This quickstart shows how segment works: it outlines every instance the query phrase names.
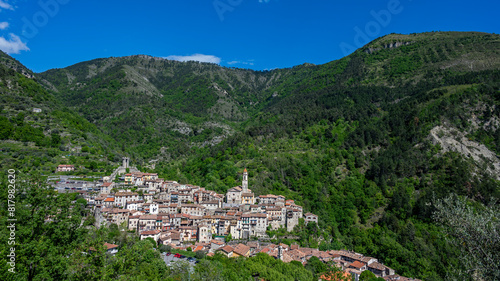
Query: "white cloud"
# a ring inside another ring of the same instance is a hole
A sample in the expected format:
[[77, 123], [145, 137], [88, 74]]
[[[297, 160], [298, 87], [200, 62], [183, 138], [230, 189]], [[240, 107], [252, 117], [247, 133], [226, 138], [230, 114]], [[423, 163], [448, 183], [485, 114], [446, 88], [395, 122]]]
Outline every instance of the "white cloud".
[[253, 66], [254, 65], [254, 61], [253, 63], [254, 60], [251, 60], [247, 61], [230, 61], [226, 63], [230, 65], [237, 64], [249, 65]]
[[169, 60], [173, 60], [185, 62], [188, 61], [192, 61], [205, 62], [218, 64], [221, 62], [221, 58], [212, 55], [196, 54], [192, 54], [194, 55], [182, 56], [172, 55], [164, 58]]
[[0, 37], [0, 50], [1, 50], [9, 54], [19, 54], [21, 50], [22, 51], [28, 51], [29, 49], [26, 44], [26, 43], [22, 42], [20, 38], [16, 35], [12, 33], [10, 33], [10, 38], [8, 41], [5, 37]]
[[259, 3], [268, 3], [271, 1], [269, 0], [259, 0]]
[[2, 0], [0, 0], [0, 8], [12, 10], [14, 10], [13, 6]]
[[7, 22], [0, 22], [0, 30], [5, 30], [9, 25], [9, 23]]

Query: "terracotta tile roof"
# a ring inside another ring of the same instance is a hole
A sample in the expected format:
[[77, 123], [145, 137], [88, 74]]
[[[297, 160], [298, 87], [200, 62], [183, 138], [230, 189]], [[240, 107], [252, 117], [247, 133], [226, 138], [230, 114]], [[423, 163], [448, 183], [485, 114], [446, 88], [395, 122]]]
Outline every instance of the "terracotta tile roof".
[[299, 250], [292, 250], [287, 252], [290, 257], [295, 260], [296, 260], [300, 259], [305, 258], [306, 254], [302, 252]]
[[224, 242], [217, 240], [214, 239], [209, 242], [219, 245], [223, 245], [224, 243]]
[[151, 230], [149, 231], [145, 231], [141, 232], [141, 235], [155, 235], [161, 232], [160, 230]]
[[115, 196], [138, 196], [138, 193], [132, 192], [119, 192], [115, 193]]
[[251, 217], [267, 218], [267, 215], [266, 214], [258, 213], [246, 213], [248, 214], [243, 214], [242, 217], [246, 217], [253, 218]]
[[105, 199], [104, 202], [113, 202], [116, 200], [112, 197], [109, 197]]
[[282, 246], [283, 249], [288, 250], [290, 248], [287, 244], [281, 243], [280, 242], [278, 246]]
[[257, 242], [248, 242], [247, 245], [248, 246], [251, 248], [255, 248], [259, 247], [259, 243]]
[[300, 251], [309, 256], [311, 255], [315, 255], [319, 254], [319, 250], [311, 248], [299, 248]]
[[261, 250], [260, 249], [260, 253], [267, 253], [271, 250], [270, 249], [266, 247]]
[[332, 281], [349, 280], [348, 278], [352, 277], [351, 276], [350, 274], [344, 271], [339, 271], [335, 272], [332, 272], [326, 273], [320, 276], [319, 280]]
[[320, 251], [317, 255], [318, 258], [322, 258], [324, 259], [333, 257], [328, 253], [323, 251]]
[[241, 186], [238, 186], [234, 187], [228, 190], [227, 192], [240, 192], [242, 191], [242, 187]]
[[292, 261], [293, 261], [292, 257], [285, 252], [284, 254], [283, 252], [283, 262], [288, 263]]
[[386, 265], [385, 267], [384, 265], [377, 262], [374, 262], [367, 266], [370, 268], [371, 268], [383, 271], [386, 269]]
[[397, 275], [391, 275], [383, 277], [384, 280], [389, 281], [421, 281], [420, 279], [410, 278]]
[[155, 220], [157, 219], [157, 215], [141, 215], [139, 219], [142, 220]]
[[119, 246], [117, 245], [108, 243], [104, 243], [104, 245], [107, 249], [107, 250], [116, 248]]
[[234, 251], [234, 248], [228, 245], [227, 245], [217, 250], [223, 251], [229, 254], [230, 253]]
[[366, 265], [366, 264], [359, 261], [355, 261], [348, 266], [353, 267], [355, 267], [353, 268], [359, 269]]
[[240, 243], [234, 248], [234, 252], [242, 256], [246, 256], [250, 250], [250, 247], [246, 245]]

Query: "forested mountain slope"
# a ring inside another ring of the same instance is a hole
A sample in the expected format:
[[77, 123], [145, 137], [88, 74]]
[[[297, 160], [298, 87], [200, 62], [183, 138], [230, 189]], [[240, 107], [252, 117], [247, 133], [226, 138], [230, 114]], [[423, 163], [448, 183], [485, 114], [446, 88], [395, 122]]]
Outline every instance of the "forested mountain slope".
[[127, 57], [100, 59], [81, 63], [62, 69], [50, 70], [39, 75], [45, 82], [65, 104], [79, 112], [103, 131], [125, 144], [124, 151], [138, 159], [159, 157], [165, 160], [185, 153], [192, 146], [202, 146], [216, 144], [225, 137], [232, 134], [238, 123], [245, 120], [260, 108], [262, 103], [268, 97], [265, 90], [278, 81], [281, 74], [266, 73], [242, 69], [230, 69], [207, 63], [170, 61], [165, 59], [141, 55]]
[[[161, 169], [167, 178], [198, 184], [223, 192], [241, 180], [233, 176], [245, 168], [249, 169], [252, 188], [260, 195], [269, 192], [286, 195], [320, 216], [320, 230], [302, 228], [297, 230], [302, 244], [327, 249], [346, 248], [378, 257], [404, 275], [431, 280], [442, 280], [450, 267], [457, 265], [462, 253], [445, 241], [443, 231], [433, 223], [434, 201], [453, 193], [469, 197], [477, 202], [488, 204], [500, 196], [498, 161], [500, 150], [500, 135], [498, 118], [500, 114], [499, 36], [475, 33], [431, 33], [412, 35], [390, 35], [377, 40], [344, 59], [319, 66], [305, 66], [290, 70], [288, 75], [271, 89], [278, 94], [263, 109], [245, 123], [243, 129], [217, 146], [201, 150], [186, 159], [164, 164]], [[436, 136], [449, 144], [446, 150], [436, 140]], [[469, 155], [464, 147], [478, 155]], [[411, 42], [397, 47], [397, 42]]]
[[44, 172], [53, 172], [58, 164], [64, 164], [69, 161], [64, 156], [81, 156], [83, 161], [72, 161], [68, 164], [81, 164], [90, 167], [97, 171], [99, 167], [103, 171], [110, 168], [107, 158], [102, 159], [102, 155], [112, 155], [117, 145], [113, 140], [99, 131], [96, 126], [63, 105], [53, 94], [38, 83], [32, 72], [17, 61], [4, 53], [0, 51], [0, 141], [1, 147], [0, 162], [2, 167], [18, 169], [27, 172], [39, 171]]
[[[345, 248], [376, 257], [400, 274], [428, 280], [445, 280], [450, 269], [463, 266], [459, 249], [445, 237], [444, 229], [434, 222], [435, 201], [454, 193], [469, 198], [472, 205], [480, 209], [500, 197], [499, 171], [500, 137], [500, 36], [493, 34], [466, 32], [434, 32], [408, 35], [391, 34], [378, 39], [345, 58], [322, 65], [305, 64], [291, 68], [262, 72], [229, 68], [194, 62], [183, 63], [145, 56], [99, 59], [37, 74], [35, 80], [24, 76], [29, 70], [8, 70], [16, 63], [4, 55], [2, 78], [3, 120], [7, 129], [2, 131], [4, 144], [18, 140], [26, 122], [36, 131], [33, 149], [62, 153], [51, 127], [61, 129], [61, 143], [78, 143], [94, 150], [73, 160], [85, 163], [85, 157], [103, 156], [103, 162], [115, 161], [122, 155], [131, 156], [140, 165], [159, 158], [155, 171], [166, 179], [195, 184], [221, 192], [240, 183], [242, 168], [248, 168], [251, 188], [258, 195], [270, 192], [287, 196], [320, 217], [319, 227], [301, 225], [294, 231], [302, 245], [327, 249]], [[43, 108], [47, 116], [37, 121], [33, 112], [20, 121], [19, 113], [29, 113], [28, 105]], [[65, 112], [58, 122], [51, 122], [58, 111]], [[5, 161], [16, 162], [14, 155], [4, 154]], [[66, 126], [55, 125], [68, 120], [76, 120]], [[269, 233], [279, 239], [280, 233]]]

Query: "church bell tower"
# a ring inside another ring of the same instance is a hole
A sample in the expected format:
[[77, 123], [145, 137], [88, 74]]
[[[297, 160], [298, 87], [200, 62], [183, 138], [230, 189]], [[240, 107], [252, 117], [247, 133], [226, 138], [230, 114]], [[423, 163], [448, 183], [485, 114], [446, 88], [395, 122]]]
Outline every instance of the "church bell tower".
[[248, 193], [248, 173], [245, 167], [243, 174], [242, 189], [243, 194], [244, 193]]

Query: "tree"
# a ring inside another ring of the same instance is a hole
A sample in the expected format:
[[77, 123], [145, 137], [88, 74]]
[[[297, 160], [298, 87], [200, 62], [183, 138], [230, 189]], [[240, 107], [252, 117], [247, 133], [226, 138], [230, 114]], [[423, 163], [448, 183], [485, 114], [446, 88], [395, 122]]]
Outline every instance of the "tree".
[[370, 271], [368, 270], [366, 270], [362, 272], [359, 278], [359, 281], [369, 281], [373, 278], [376, 278], [376, 275]]
[[500, 280], [500, 214], [499, 207], [493, 204], [489, 206], [485, 206], [480, 203], [474, 208], [466, 198], [453, 194], [441, 200], [436, 200], [434, 203], [436, 210], [434, 213], [434, 219], [443, 225], [452, 238], [449, 241], [462, 251], [460, 259], [462, 263], [461, 267], [452, 267], [448, 274], [448, 280], [465, 280], [472, 276], [473, 280]]
[[204, 259], [206, 255], [206, 252], [202, 251], [196, 251], [195, 254], [195, 258], [198, 259]]
[[143, 240], [150, 242], [153, 248], [154, 248], [158, 245], [157, 244], [156, 242], [153, 238], [149, 237]]
[[97, 164], [95, 161], [90, 161], [88, 167], [88, 169], [94, 171], [96, 170], [98, 165]]
[[6, 117], [2, 116], [0, 116], [0, 139], [7, 139], [10, 137], [13, 130], [13, 126]]
[[312, 256], [308, 261], [305, 267], [308, 270], [312, 272], [315, 277], [319, 277], [320, 274], [325, 272], [329, 269], [327, 265], [322, 262], [318, 257], [314, 256]]
[[220, 281], [225, 280], [225, 279], [222, 274], [224, 269], [224, 267], [222, 263], [216, 260], [212, 261], [210, 261], [205, 259], [200, 261], [200, 263], [196, 265], [195, 270], [194, 276], [193, 280], [209, 280]]
[[169, 245], [161, 245], [159, 249], [161, 253], [162, 252], [170, 252], [172, 249], [173, 248]]
[[[16, 185], [15, 196], [16, 200], [15, 217], [20, 223], [16, 223], [16, 242], [15, 249], [16, 259], [15, 263], [16, 271], [15, 277], [8, 272], [6, 263], [0, 264], [0, 280], [43, 280], [68, 280], [67, 268], [69, 264], [68, 257], [73, 251], [75, 246], [83, 242], [88, 229], [80, 227], [82, 219], [78, 209], [73, 207], [71, 194], [59, 194], [53, 191], [52, 187], [44, 185], [44, 181], [36, 175], [29, 177], [16, 173], [16, 181], [23, 184]], [[2, 202], [7, 202], [7, 192], [6, 179], [1, 178], [0, 198]], [[0, 225], [8, 225], [8, 217], [7, 208], [0, 208]], [[4, 227], [0, 229], [0, 240], [6, 241], [10, 234], [8, 228]], [[0, 252], [5, 253], [12, 247], [5, 242], [0, 245]]]

